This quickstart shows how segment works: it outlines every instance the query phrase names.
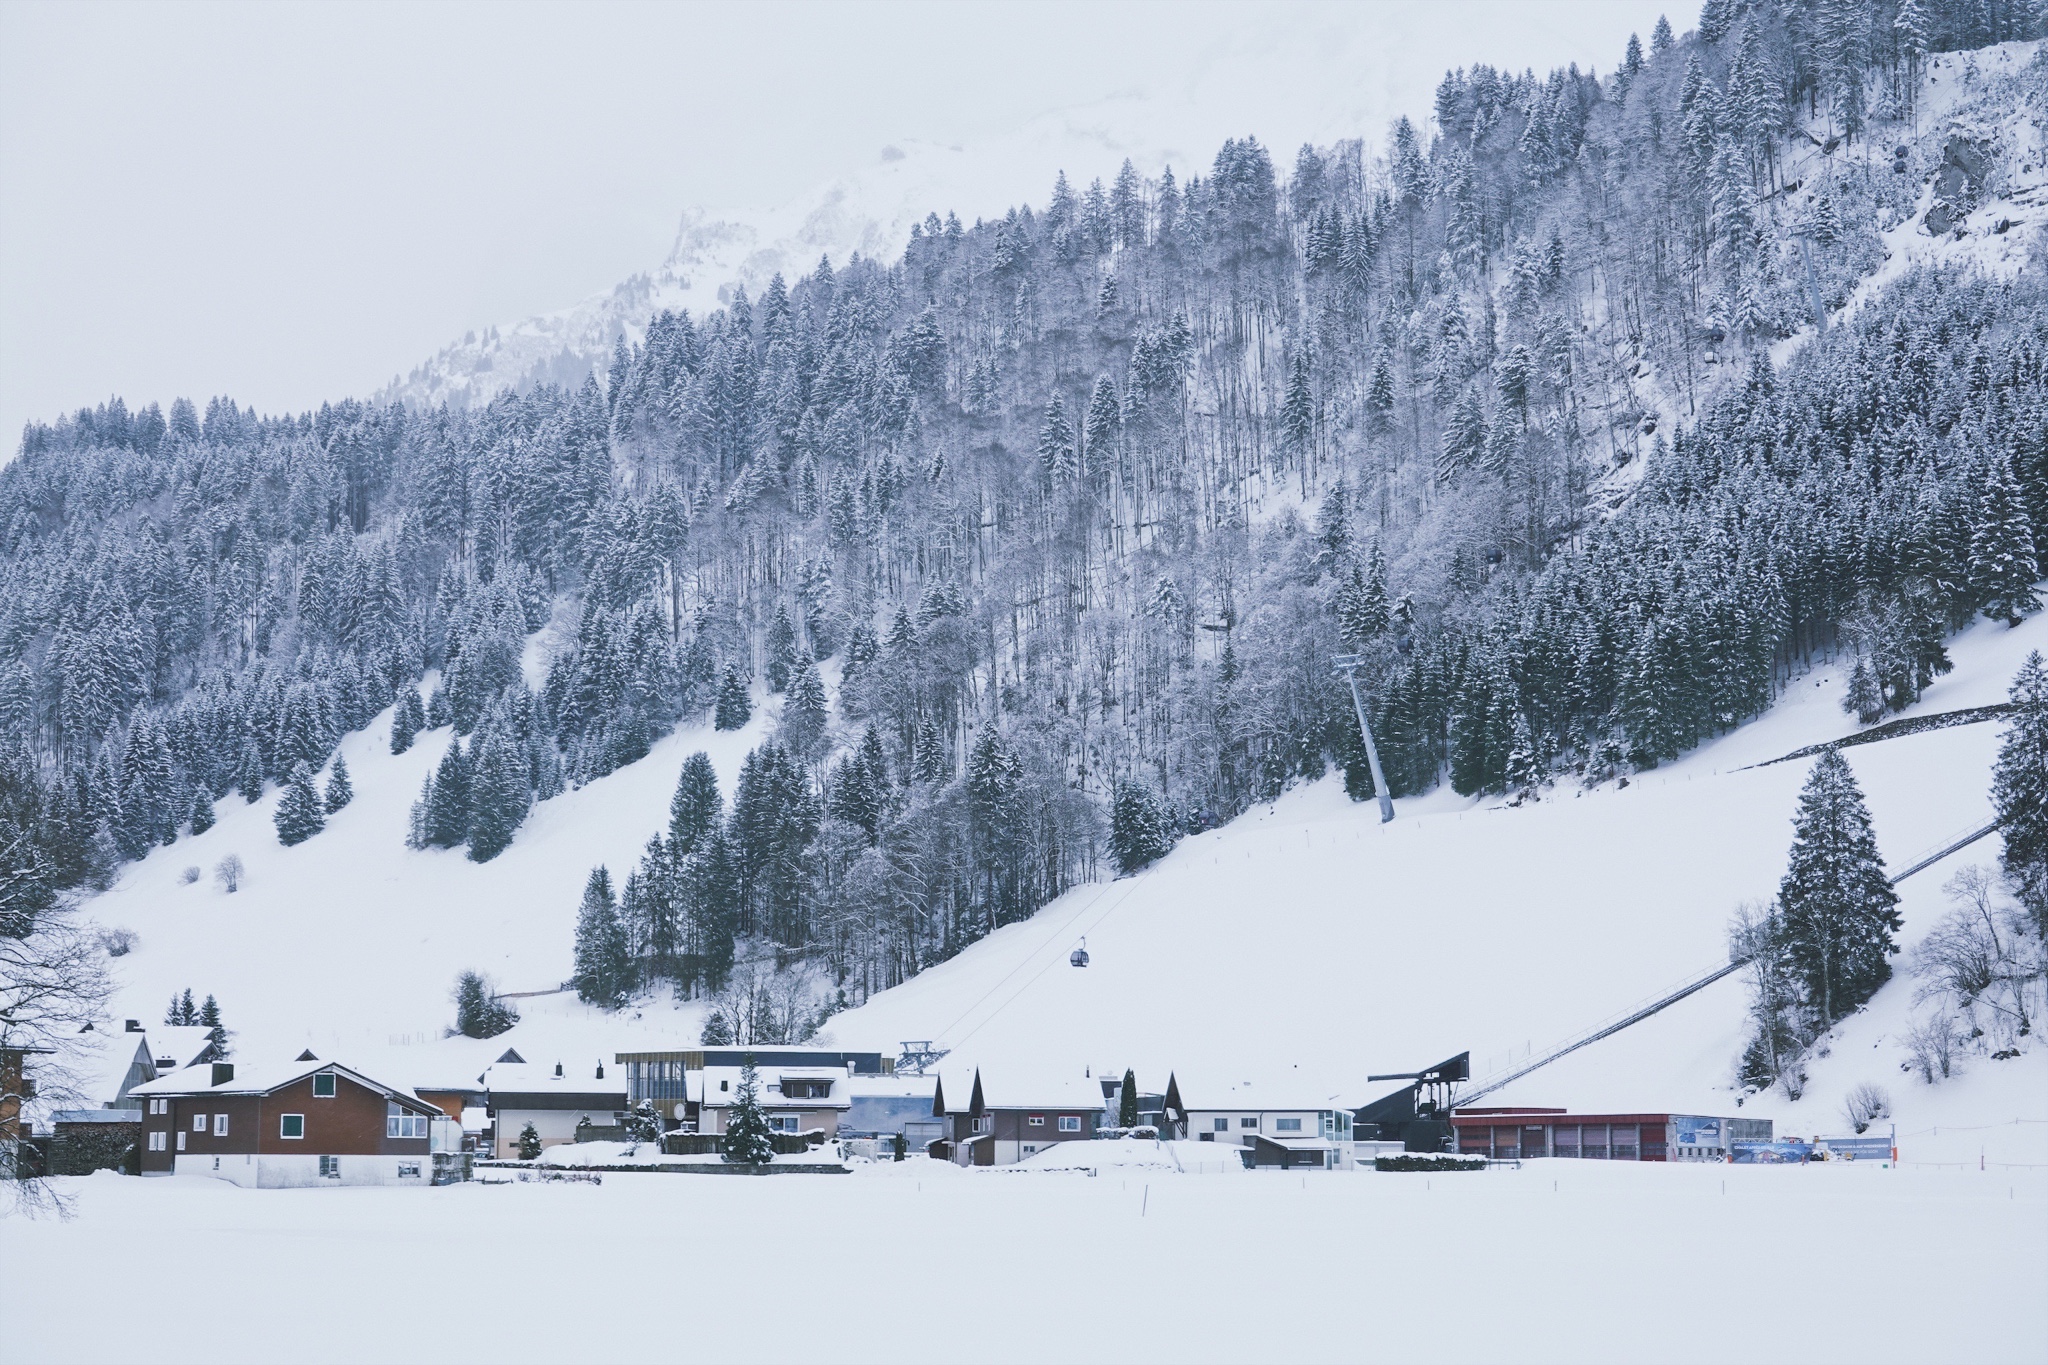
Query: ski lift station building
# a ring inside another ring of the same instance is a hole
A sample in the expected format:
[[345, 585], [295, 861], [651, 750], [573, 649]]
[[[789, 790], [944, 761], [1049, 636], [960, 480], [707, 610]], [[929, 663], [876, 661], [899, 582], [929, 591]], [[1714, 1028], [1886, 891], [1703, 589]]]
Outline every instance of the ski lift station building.
[[1452, 1115], [1457, 1153], [1509, 1160], [1545, 1157], [1671, 1162], [1728, 1160], [1734, 1143], [1772, 1141], [1771, 1120], [1656, 1113], [1618, 1113], [1571, 1115], [1564, 1109], [1506, 1107], [1458, 1109]]

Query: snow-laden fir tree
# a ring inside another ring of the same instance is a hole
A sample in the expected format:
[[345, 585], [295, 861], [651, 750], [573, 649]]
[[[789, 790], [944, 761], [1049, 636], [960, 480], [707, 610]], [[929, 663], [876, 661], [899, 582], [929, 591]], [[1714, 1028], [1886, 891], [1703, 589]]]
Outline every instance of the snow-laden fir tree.
[[1170, 851], [1174, 842], [1171, 820], [1157, 794], [1144, 783], [1128, 780], [1119, 784], [1112, 805], [1110, 849], [1119, 871], [1126, 874], [1147, 866]]
[[1988, 459], [1981, 501], [1969, 548], [1969, 574], [1977, 597], [1987, 615], [2016, 627], [2024, 616], [2039, 610], [2041, 605], [2034, 585], [2042, 576], [2025, 504], [2008, 459], [2001, 453]]
[[766, 633], [765, 643], [766, 661], [766, 680], [771, 694], [779, 694], [788, 690], [794, 669], [800, 659], [796, 633], [784, 604], [778, 603]]
[[1859, 651], [1852, 666], [1841, 708], [1866, 725], [1872, 724], [1882, 717], [1884, 706], [1883, 694], [1865, 656]]
[[469, 859], [485, 863], [507, 848], [530, 808], [529, 759], [526, 751], [506, 729], [494, 726], [477, 734], [470, 747], [476, 758], [470, 778], [469, 816], [467, 838]]
[[2014, 708], [2006, 725], [1994, 771], [1992, 794], [2003, 844], [2002, 865], [2008, 886], [2030, 915], [2037, 935], [2048, 939], [2048, 667], [2039, 651], [2028, 654], [2008, 693]]
[[800, 659], [794, 665], [782, 716], [783, 741], [793, 751], [807, 758], [817, 757], [826, 742], [826, 732], [829, 719], [829, 702], [816, 665], [807, 659]]
[[711, 831], [718, 826], [722, 818], [722, 799], [713, 765], [706, 753], [697, 750], [684, 761], [670, 806], [669, 836], [675, 856], [679, 857], [695, 853]]
[[714, 728], [718, 730], [736, 730], [744, 727], [751, 717], [752, 706], [746, 683], [736, 666], [728, 665], [719, 685], [714, 712]]
[[315, 787], [312, 768], [302, 759], [295, 765], [276, 809], [274, 821], [280, 843], [287, 846], [296, 845], [320, 832], [325, 824], [322, 801]]
[[629, 942], [618, 914], [618, 908], [608, 870], [603, 865], [592, 869], [582, 898], [577, 921], [572, 981], [582, 1001], [608, 1009], [618, 1009], [631, 996], [633, 971]]
[[1118, 1127], [1128, 1129], [1137, 1126], [1140, 1118], [1137, 1088], [1133, 1069], [1127, 1069], [1120, 1088]]
[[406, 686], [394, 708], [390, 738], [390, 752], [395, 756], [409, 750], [417, 734], [425, 725], [425, 714], [416, 688]]
[[468, 755], [459, 739], [451, 736], [447, 749], [423, 795], [422, 827], [426, 845], [453, 849], [465, 843], [469, 836], [471, 769]]
[[1852, 769], [1837, 750], [1828, 749], [1818, 757], [1800, 796], [1789, 865], [1778, 892], [1785, 954], [1803, 987], [1806, 1005], [1818, 1030], [1827, 1028], [1862, 1005], [1891, 975], [1890, 957], [1898, 952], [1895, 937], [1902, 923], [1894, 892], [1876, 845], [1869, 813]]
[[326, 811], [331, 814], [348, 805], [354, 795], [345, 760], [338, 753], [334, 760], [324, 794], [324, 803]]
[[209, 1029], [209, 1043], [214, 1049], [218, 1059], [226, 1059], [229, 1055], [230, 1031], [225, 1028], [221, 1011], [215, 997], [209, 993], [200, 1006], [195, 1019], [196, 1025]]
[[773, 1134], [759, 1100], [758, 1081], [753, 1053], [743, 1053], [741, 1074], [731, 1104], [727, 1109], [725, 1130], [719, 1141], [719, 1152], [724, 1161], [735, 1164], [764, 1165], [772, 1162], [775, 1152]]
[[538, 1159], [543, 1149], [543, 1142], [534, 1124], [530, 1121], [522, 1127], [517, 1140], [517, 1156], [519, 1160], [530, 1162]]
[[164, 1022], [167, 1026], [192, 1026], [198, 1023], [198, 1010], [189, 987], [183, 991], [182, 996], [174, 995], [167, 1010]]
[[475, 1038], [489, 1038], [505, 1032], [518, 1022], [518, 1015], [511, 1006], [494, 995], [489, 979], [474, 971], [464, 971], [459, 975], [453, 997], [456, 1009], [455, 1031], [464, 1036]]
[[190, 827], [193, 834], [201, 834], [212, 828], [216, 821], [216, 815], [211, 794], [201, 785], [195, 789], [190, 816]]

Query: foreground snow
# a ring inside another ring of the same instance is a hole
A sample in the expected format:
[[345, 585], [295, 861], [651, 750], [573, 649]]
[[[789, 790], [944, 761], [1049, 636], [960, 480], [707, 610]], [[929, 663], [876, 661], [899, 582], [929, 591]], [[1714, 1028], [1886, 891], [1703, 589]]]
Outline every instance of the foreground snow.
[[[708, 1323], [754, 1323], [739, 1354], [760, 1360], [899, 1360], [923, 1341], [931, 1358], [1125, 1360], [1131, 1355], [1199, 1360], [1674, 1361], [2036, 1362], [2048, 1319], [2037, 1271], [2048, 1253], [2048, 1172], [1891, 1171], [1869, 1167], [1747, 1168], [1550, 1161], [1463, 1176], [1244, 1174], [1234, 1177], [956, 1172], [946, 1179], [707, 1179], [684, 1175], [608, 1175], [602, 1184], [256, 1192], [194, 1177], [64, 1181], [78, 1196], [74, 1221], [8, 1222], [0, 1239], [0, 1280], [14, 1304], [1, 1354], [10, 1361], [96, 1361], [133, 1353], [161, 1362], [272, 1361], [284, 1341], [296, 1361], [414, 1360], [427, 1340], [444, 1361], [581, 1359], [596, 1341], [640, 1341], [626, 1353], [646, 1359], [730, 1360], [736, 1339]], [[149, 1266], [147, 1294], [114, 1293], [81, 1266]], [[192, 1327], [189, 1308], [213, 1303], [235, 1325], [226, 1333]], [[644, 1336], [649, 1304], [694, 1329]], [[306, 1330], [309, 1302], [339, 1307], [331, 1329]], [[820, 1231], [843, 1256], [806, 1253]], [[489, 1252], [451, 1256], [452, 1237]]]

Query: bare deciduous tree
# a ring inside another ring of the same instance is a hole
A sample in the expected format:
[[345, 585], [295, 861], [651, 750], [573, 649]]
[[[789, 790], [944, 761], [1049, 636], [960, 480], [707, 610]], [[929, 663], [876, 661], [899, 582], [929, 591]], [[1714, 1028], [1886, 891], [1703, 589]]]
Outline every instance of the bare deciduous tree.
[[1874, 1121], [1890, 1115], [1890, 1102], [1888, 1092], [1875, 1084], [1866, 1083], [1853, 1087], [1844, 1100], [1844, 1116], [1856, 1134], [1864, 1133]]
[[231, 853], [223, 857], [215, 866], [214, 872], [216, 880], [223, 892], [231, 894], [237, 892], [245, 875], [244, 865], [238, 855]]
[[[110, 989], [105, 952], [97, 929], [76, 919], [71, 907], [61, 906], [41, 913], [31, 933], [21, 936], [0, 936], [0, 1045], [28, 1049], [35, 1059], [18, 1090], [0, 1095], [0, 1104], [13, 1111], [34, 1097], [44, 1108], [79, 1102], [76, 1068], [97, 1044], [97, 1035], [83, 1030], [102, 1016]], [[15, 1208], [27, 1214], [70, 1211], [56, 1188], [38, 1180], [5, 1180]]]

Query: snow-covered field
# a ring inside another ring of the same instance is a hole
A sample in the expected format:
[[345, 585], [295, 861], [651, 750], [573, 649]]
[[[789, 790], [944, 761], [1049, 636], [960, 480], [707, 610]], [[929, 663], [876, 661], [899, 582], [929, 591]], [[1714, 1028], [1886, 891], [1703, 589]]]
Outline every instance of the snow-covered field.
[[[2048, 1254], [2048, 1172], [1892, 1171], [1866, 1167], [1763, 1168], [1548, 1161], [1470, 1175], [1087, 1175], [963, 1172], [920, 1160], [849, 1176], [755, 1179], [613, 1174], [592, 1185], [249, 1191], [201, 1178], [71, 1180], [81, 1216], [70, 1222], [9, 1223], [0, 1245], [7, 1310], [0, 1359], [189, 1362], [449, 1360], [1193, 1360], [1669, 1361], [1952, 1362], [1986, 1365], [2040, 1361], [2048, 1311], [2038, 1272]], [[54, 1311], [92, 1284], [90, 1314]]]

